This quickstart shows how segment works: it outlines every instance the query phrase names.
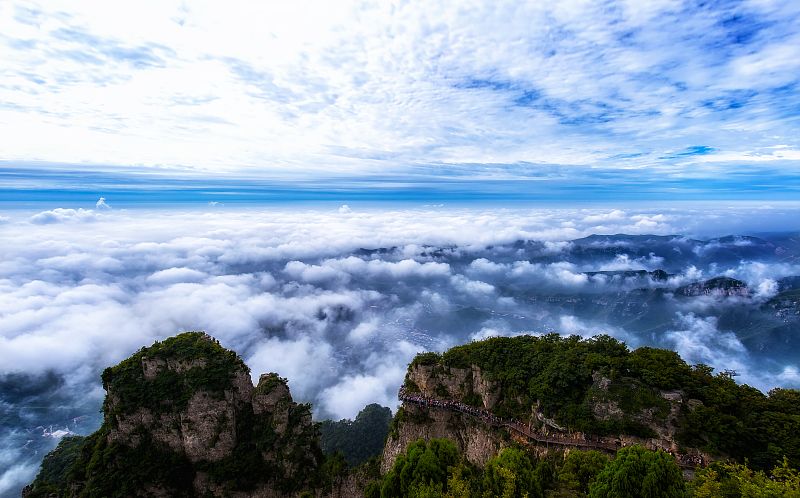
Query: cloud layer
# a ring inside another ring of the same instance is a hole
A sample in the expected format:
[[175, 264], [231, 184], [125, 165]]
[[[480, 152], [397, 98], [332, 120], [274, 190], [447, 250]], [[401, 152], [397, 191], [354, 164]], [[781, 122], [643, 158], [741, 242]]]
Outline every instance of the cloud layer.
[[[316, 417], [352, 417], [369, 401], [394, 407], [407, 362], [420, 350], [439, 350], [476, 338], [524, 333], [609, 333], [633, 345], [650, 344], [673, 347], [690, 359], [740, 371], [743, 380], [765, 389], [778, 385], [798, 385], [798, 359], [792, 355], [774, 312], [763, 312], [789, 276], [800, 275], [796, 247], [787, 242], [739, 237], [700, 240], [671, 233], [711, 237], [748, 226], [764, 228], [763, 219], [797, 219], [798, 208], [709, 207], [659, 210], [555, 209], [445, 209], [438, 207], [396, 210], [352, 207], [294, 211], [267, 208], [242, 210], [208, 206], [205, 211], [128, 211], [116, 209], [55, 209], [38, 212], [8, 211], [0, 231], [0, 401], [10, 415], [0, 450], [1, 495], [29, 479], [42, 453], [56, 441], [49, 435], [62, 428], [85, 433], [98, 423], [96, 412], [103, 397], [98, 373], [145, 345], [183, 330], [207, 330], [241, 355], [257, 375], [273, 370], [288, 378], [295, 398], [314, 403]], [[748, 297], [679, 296], [680, 286], [721, 275], [744, 280], [752, 291]], [[774, 330], [768, 336], [742, 334], [735, 324], [757, 320]], [[626, 237], [585, 237], [597, 232], [634, 234]], [[645, 272], [664, 269], [668, 278]], [[742, 321], [737, 309], [753, 314]]]
[[393, 174], [455, 179], [579, 180], [610, 187], [623, 181], [676, 194], [699, 187], [766, 192], [779, 187], [797, 191], [800, 150], [797, 115], [800, 35], [797, 30], [800, 10], [795, 3], [740, 0], [702, 4], [674, 0], [643, 2], [622, 0], [605, 2], [451, 3], [302, 2], [290, 5], [255, 5], [241, 1], [202, 5], [179, 2], [146, 2], [127, 7], [69, 2], [4, 2], [0, 7], [0, 52], [5, 70], [0, 92], [0, 133], [7, 139], [0, 159], [93, 165], [147, 166], [171, 173], [236, 172], [241, 174], [307, 178], [309, 173], [362, 176]]

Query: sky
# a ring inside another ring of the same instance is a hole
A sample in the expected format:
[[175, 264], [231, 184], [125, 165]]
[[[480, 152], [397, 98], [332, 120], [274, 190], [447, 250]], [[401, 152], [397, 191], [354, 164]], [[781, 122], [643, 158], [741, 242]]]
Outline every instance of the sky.
[[[316, 419], [351, 417], [372, 401], [393, 407], [408, 362], [416, 354], [494, 335], [608, 333], [632, 346], [653, 345], [677, 350], [687, 361], [740, 371], [739, 380], [763, 389], [800, 386], [800, 365], [789, 311], [770, 307], [800, 276], [800, 1], [424, 1], [328, 2], [0, 1], [0, 497], [17, 496], [64, 430], [86, 434], [98, 428], [103, 393], [98, 374], [138, 349], [183, 330], [205, 330], [242, 356], [255, 375], [272, 370], [287, 378], [296, 400], [312, 402]], [[667, 295], [647, 330], [592, 307], [549, 306], [546, 293], [591, 300], [623, 295], [638, 286]], [[681, 286], [718, 276], [741, 279], [750, 289], [747, 297], [674, 299]], [[671, 273], [666, 282], [596, 273], [658, 269]], [[579, 240], [597, 234], [629, 234], [634, 237], [616, 244]], [[638, 236], [665, 235], [649, 254]]]
[[[377, 192], [384, 198], [504, 198], [533, 200], [630, 199], [797, 199], [800, 188], [800, 29], [800, 4], [792, 1], [738, 0], [700, 2], [630, 1], [452, 2], [170, 2], [1, 2], [0, 12], [0, 194], [4, 197], [65, 197], [85, 190], [87, 198], [129, 188], [135, 193], [152, 192], [162, 201], [176, 194], [167, 187], [181, 184], [184, 194], [223, 187], [235, 190], [293, 189], [317, 199], [357, 197], [358, 193]], [[196, 194], [190, 201], [207, 201], [207, 194]]]

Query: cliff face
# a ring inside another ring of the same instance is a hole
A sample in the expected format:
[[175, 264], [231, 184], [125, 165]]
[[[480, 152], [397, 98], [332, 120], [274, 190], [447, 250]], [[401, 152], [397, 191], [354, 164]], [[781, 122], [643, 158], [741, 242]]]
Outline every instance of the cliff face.
[[318, 436], [307, 405], [294, 404], [285, 380], [274, 374], [262, 375], [257, 386], [252, 385], [247, 367], [235, 354], [222, 348], [214, 339], [204, 333], [185, 333], [141, 350], [130, 358], [104, 372], [103, 382], [108, 394], [104, 405], [104, 421], [100, 429], [80, 442], [80, 450], [72, 462], [57, 462], [66, 469], [57, 480], [44, 468], [34, 483], [25, 490], [25, 496], [213, 496], [260, 497], [292, 495], [315, 485], [322, 456], [318, 446]]
[[381, 473], [386, 473], [392, 466], [398, 456], [403, 453], [410, 444], [419, 439], [429, 440], [435, 438], [445, 438], [454, 442], [469, 462], [482, 467], [488, 459], [494, 456], [503, 448], [511, 444], [510, 439], [498, 432], [465, 415], [444, 411], [428, 411], [416, 406], [407, 404], [402, 407], [395, 419], [395, 431], [390, 432], [383, 451], [381, 463]]
[[[481, 467], [501, 449], [510, 444], [510, 439], [500, 432], [496, 431], [470, 416], [450, 411], [424, 409], [413, 404], [405, 403], [396, 416], [382, 455], [381, 472], [385, 473], [390, 469], [399, 454], [405, 451], [409, 444], [419, 439], [446, 438], [455, 442], [468, 461]], [[497, 402], [499, 393], [495, 385], [484, 378], [476, 367], [468, 369], [450, 368], [439, 365], [427, 365], [417, 364], [410, 367], [406, 377], [406, 385], [416, 392], [427, 397], [443, 399], [470, 399], [483, 408], [491, 410]]]
[[744, 282], [728, 277], [718, 277], [702, 282], [690, 284], [677, 289], [675, 294], [686, 296], [702, 296], [725, 297], [749, 297], [749, 291], [747, 286]]
[[697, 400], [687, 398], [683, 390], [650, 392], [650, 406], [633, 408], [630, 402], [625, 402], [632, 396], [641, 395], [641, 391], [637, 391], [637, 386], [621, 381], [612, 382], [599, 374], [595, 374], [589, 406], [593, 414], [600, 421], [621, 421], [626, 418], [652, 431], [653, 438], [645, 438], [622, 434], [614, 436], [626, 445], [638, 444], [653, 450], [659, 449], [670, 452], [678, 452], [680, 446], [676, 439], [679, 425], [679, 418], [683, 410], [690, 411], [701, 403]]
[[445, 367], [439, 364], [429, 365], [417, 364], [410, 367], [406, 377], [406, 384], [416, 386], [421, 394], [433, 397], [453, 398], [462, 400], [472, 399], [473, 403], [488, 410], [492, 410], [498, 402], [500, 394], [498, 385], [486, 379], [479, 368], [474, 365], [468, 368]]
[[[527, 437], [520, 431], [508, 430], [494, 426], [477, 416], [461, 413], [456, 410], [421, 406], [417, 403], [405, 402], [398, 413], [383, 452], [381, 472], [387, 472], [407, 446], [418, 439], [446, 438], [454, 441], [470, 463], [481, 466], [501, 449], [515, 440], [529, 447], [534, 453], [545, 454], [550, 446], [568, 450], [575, 447], [589, 449], [593, 446], [553, 443], [552, 440], [587, 441], [596, 444], [597, 449], [607, 448], [611, 451], [618, 447], [638, 444], [654, 450], [659, 449], [678, 453], [679, 447], [676, 438], [678, 418], [683, 410], [691, 410], [701, 403], [697, 400], [688, 400], [681, 391], [647, 391], [631, 379], [613, 382], [599, 374], [594, 374], [587, 406], [596, 419], [602, 421], [627, 421], [635, 423], [652, 431], [652, 437], [640, 437], [624, 434], [616, 434], [600, 437], [570, 431], [542, 412], [538, 402], [534, 402], [528, 415], [515, 421], [523, 430], [540, 437], [539, 441]], [[491, 380], [475, 364], [469, 368], [454, 368], [440, 364], [416, 364], [410, 366], [405, 379], [405, 391], [420, 398], [456, 402], [461, 408], [474, 407], [483, 413], [494, 412], [503, 398], [500, 384]], [[647, 406], [635, 406], [625, 398], [632, 395], [642, 398], [649, 395]], [[547, 437], [551, 439], [550, 443], [542, 443]]]

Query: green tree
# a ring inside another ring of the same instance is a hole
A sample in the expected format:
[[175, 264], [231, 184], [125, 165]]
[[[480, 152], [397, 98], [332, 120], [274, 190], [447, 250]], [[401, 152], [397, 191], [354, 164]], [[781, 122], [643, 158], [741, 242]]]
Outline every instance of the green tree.
[[463, 463], [453, 468], [448, 477], [446, 498], [470, 498], [473, 494], [473, 483], [475, 480], [470, 468]]
[[421, 439], [409, 445], [405, 453], [398, 456], [394, 464], [384, 477], [381, 484], [381, 498], [410, 496], [414, 493], [419, 496], [438, 496], [447, 491], [448, 470], [459, 463], [460, 458], [457, 448], [451, 441], [444, 439], [432, 439], [427, 442]]
[[775, 467], [768, 476], [764, 471], [753, 471], [747, 464], [725, 463], [717, 463], [699, 471], [690, 485], [693, 498], [800, 498], [800, 471], [789, 466], [788, 460], [784, 459], [781, 464]]
[[639, 446], [630, 446], [618, 451], [614, 460], [609, 463], [597, 476], [589, 488], [589, 498], [687, 498], [686, 486], [682, 474], [673, 457], [662, 451], [651, 451]]
[[667, 350], [647, 347], [639, 347], [628, 356], [627, 367], [632, 374], [649, 384], [662, 389], [672, 389], [679, 388], [687, 384], [691, 377], [692, 370], [680, 357], [676, 352]]
[[505, 448], [496, 456], [488, 460], [484, 471], [483, 484], [484, 496], [510, 498], [518, 498], [528, 496], [532, 497], [541, 495], [537, 480], [534, 474], [534, 466], [527, 454], [523, 450], [516, 448]]
[[558, 489], [568, 496], [567, 492], [571, 492], [573, 496], [584, 496], [588, 494], [589, 490], [589, 485], [609, 462], [609, 458], [605, 455], [597, 451], [582, 451], [576, 450], [569, 452], [565, 459], [564, 463], [559, 470], [557, 478]]
[[325, 420], [320, 423], [320, 443], [323, 453], [330, 455], [340, 451], [349, 465], [357, 466], [371, 458], [379, 455], [382, 451], [392, 418], [391, 409], [375, 404], [369, 404], [362, 409], [354, 420], [344, 419], [337, 421]]

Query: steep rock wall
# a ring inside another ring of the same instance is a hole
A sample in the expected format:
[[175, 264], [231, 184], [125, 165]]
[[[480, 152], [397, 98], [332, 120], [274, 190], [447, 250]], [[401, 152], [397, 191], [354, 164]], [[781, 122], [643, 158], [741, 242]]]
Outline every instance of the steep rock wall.
[[74, 469], [59, 483], [38, 478], [24, 491], [27, 497], [56, 495], [66, 497], [96, 496], [228, 496], [240, 498], [256, 497], [293, 496], [317, 485], [322, 456], [318, 443], [318, 429], [312, 422], [309, 407], [293, 402], [286, 380], [275, 374], [261, 375], [257, 386], [253, 386], [247, 366], [235, 354], [221, 347], [217, 341], [204, 333], [185, 333], [140, 351], [102, 374], [107, 395], [104, 405], [104, 422], [99, 431], [85, 439], [70, 466]]
[[395, 419], [395, 431], [390, 433], [383, 451], [381, 465], [381, 473], [387, 472], [401, 453], [413, 442], [420, 439], [446, 438], [454, 442], [469, 462], [481, 466], [499, 451], [510, 444], [510, 440], [504, 433], [495, 430], [467, 416], [458, 413], [443, 411], [428, 411], [414, 405], [405, 404], [402, 408], [402, 413]]

